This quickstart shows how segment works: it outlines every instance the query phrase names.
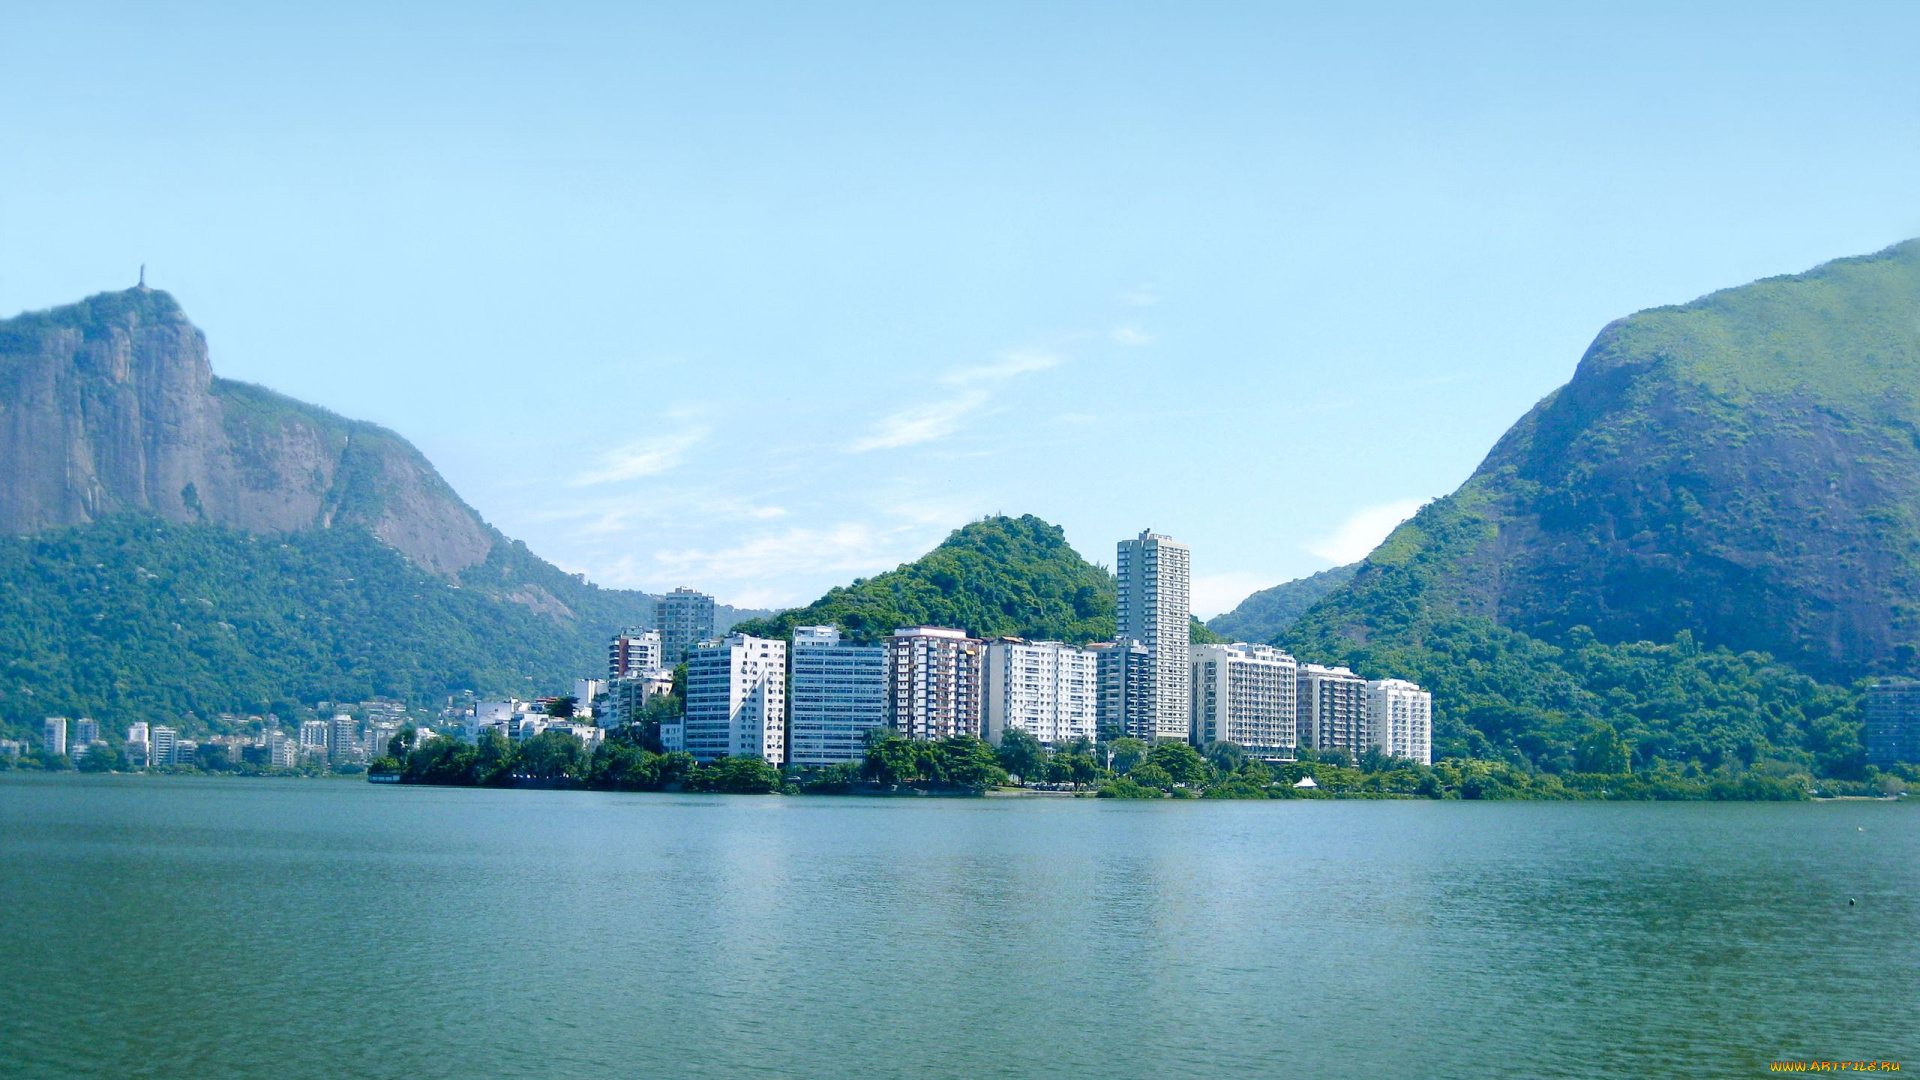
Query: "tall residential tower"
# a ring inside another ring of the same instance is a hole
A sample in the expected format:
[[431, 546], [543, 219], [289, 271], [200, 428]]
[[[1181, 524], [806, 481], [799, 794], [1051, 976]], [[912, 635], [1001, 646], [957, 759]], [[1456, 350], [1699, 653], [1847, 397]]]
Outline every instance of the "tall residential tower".
[[1187, 740], [1190, 731], [1191, 553], [1187, 546], [1147, 529], [1136, 539], [1119, 542], [1115, 567], [1118, 575], [1117, 640], [1137, 640], [1150, 651], [1148, 698], [1152, 701], [1153, 733], [1155, 738]]

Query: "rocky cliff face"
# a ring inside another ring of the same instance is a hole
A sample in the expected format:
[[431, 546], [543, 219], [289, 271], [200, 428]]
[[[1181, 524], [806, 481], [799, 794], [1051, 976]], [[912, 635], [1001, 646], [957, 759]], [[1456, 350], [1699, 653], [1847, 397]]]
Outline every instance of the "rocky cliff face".
[[1356, 579], [1310, 614], [1309, 620], [1354, 640], [1394, 635], [1422, 618], [1471, 614], [1556, 642], [1583, 625], [1604, 641], [1671, 640], [1684, 629], [1704, 643], [1767, 652], [1826, 678], [1912, 669], [1920, 633], [1920, 241], [1716, 294], [1690, 304], [1644, 312], [1603, 329], [1570, 381], [1515, 424], [1461, 490], [1430, 505], [1371, 554]]
[[254, 386], [214, 378], [204, 338], [169, 295], [145, 287], [90, 298], [78, 304], [0, 321], [0, 500], [0, 530], [20, 534], [90, 522], [120, 512], [143, 511], [173, 522], [207, 521], [261, 534], [352, 525], [365, 528], [423, 568], [448, 579], [485, 560], [499, 539], [407, 442], [375, 425], [353, 422]]

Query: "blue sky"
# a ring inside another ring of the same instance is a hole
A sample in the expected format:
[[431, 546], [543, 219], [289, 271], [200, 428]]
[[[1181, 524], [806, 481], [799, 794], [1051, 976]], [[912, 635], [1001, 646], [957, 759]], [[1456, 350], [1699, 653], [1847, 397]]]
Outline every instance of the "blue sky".
[[1063, 525], [1083, 555], [1111, 565], [1114, 541], [1150, 526], [1193, 544], [1199, 611], [1223, 611], [1249, 591], [1356, 557], [1415, 505], [1457, 487], [1510, 423], [1565, 378], [1608, 319], [1920, 235], [1920, 7], [1901, 5], [1364, 6], [1202, 5], [315, 5], [304, 13], [252, 5], [0, 6], [0, 102], [9, 147], [0, 176], [0, 315], [129, 285], [142, 261], [209, 335], [215, 370], [390, 426], [418, 444], [484, 517], [555, 562], [607, 584], [656, 589], [692, 583], [736, 604], [790, 604], [913, 557], [979, 514], [1031, 512]]

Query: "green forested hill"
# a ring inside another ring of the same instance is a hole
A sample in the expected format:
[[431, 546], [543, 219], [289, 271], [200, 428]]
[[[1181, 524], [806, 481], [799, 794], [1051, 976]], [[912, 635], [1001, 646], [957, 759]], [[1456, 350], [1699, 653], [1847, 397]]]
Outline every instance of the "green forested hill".
[[1369, 555], [1355, 576], [1279, 636], [1302, 656], [1344, 659], [1370, 675], [1401, 671], [1434, 687], [1437, 731], [1450, 751], [1510, 756], [1547, 767], [1571, 762], [1580, 734], [1603, 721], [1631, 741], [1636, 759], [1811, 769], [1833, 775], [1859, 767], [1855, 680], [1875, 674], [1913, 674], [1920, 609], [1920, 243], [1624, 318], [1602, 330], [1570, 381], [1514, 425], [1460, 490], [1427, 506]]
[[811, 605], [737, 626], [741, 632], [787, 636], [794, 626], [836, 624], [857, 639], [872, 640], [905, 626], [938, 625], [964, 629], [977, 636], [1006, 635], [1084, 643], [1113, 637], [1117, 589], [1109, 572], [1082, 559], [1067, 543], [1063, 529], [1030, 515], [1017, 518], [995, 516], [960, 527], [928, 555], [898, 568], [833, 590]]
[[645, 594], [592, 588], [504, 542], [457, 587], [427, 572], [361, 529], [310, 530], [265, 538], [220, 525], [166, 523], [146, 516], [127, 516], [0, 542], [0, 717], [24, 735], [46, 714], [91, 715], [116, 725], [132, 719], [204, 721], [219, 713], [269, 710], [290, 716], [297, 704], [384, 696], [427, 705], [460, 688], [490, 694], [551, 692], [567, 678], [601, 669], [607, 632], [648, 618]]
[[1267, 642], [1288, 627], [1317, 602], [1352, 579], [1358, 568], [1356, 564], [1335, 567], [1265, 589], [1250, 595], [1235, 608], [1208, 621], [1206, 629], [1226, 640]]

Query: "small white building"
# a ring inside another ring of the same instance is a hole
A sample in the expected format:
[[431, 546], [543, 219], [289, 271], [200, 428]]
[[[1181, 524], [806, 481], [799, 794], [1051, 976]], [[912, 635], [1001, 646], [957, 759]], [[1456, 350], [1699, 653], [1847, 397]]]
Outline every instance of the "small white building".
[[795, 628], [789, 658], [791, 685], [789, 706], [790, 762], [799, 767], [819, 767], [863, 759], [868, 732], [886, 725], [886, 648], [878, 645], [860, 645], [842, 640], [837, 626], [804, 626]]

